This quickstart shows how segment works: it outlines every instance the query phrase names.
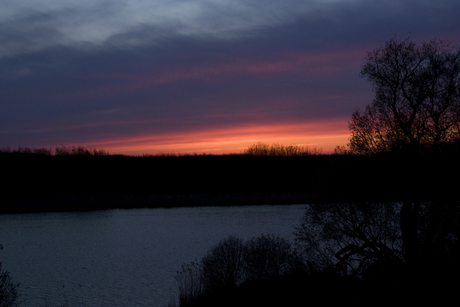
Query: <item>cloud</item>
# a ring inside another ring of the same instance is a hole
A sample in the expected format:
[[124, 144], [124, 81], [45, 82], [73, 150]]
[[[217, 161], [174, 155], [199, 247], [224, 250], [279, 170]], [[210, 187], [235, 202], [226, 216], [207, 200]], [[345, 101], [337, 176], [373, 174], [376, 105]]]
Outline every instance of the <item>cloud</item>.
[[146, 135], [179, 135], [199, 131], [205, 133], [230, 131], [237, 132], [236, 127], [267, 127], [308, 122], [341, 120], [343, 127], [353, 110], [371, 102], [373, 93], [369, 84], [358, 76], [365, 54], [398, 34], [409, 35], [416, 41], [445, 37], [455, 44], [460, 44], [460, 25], [458, 21], [459, 1], [426, 1], [302, 0], [195, 0], [156, 1], [100, 0], [85, 1], [61, 0], [3, 0], [0, 12], [0, 90], [1, 96], [0, 131], [0, 146], [21, 146], [38, 142], [49, 144], [99, 142], [106, 140], [127, 140]]
[[323, 35], [336, 34], [330, 38], [338, 41], [349, 40], [351, 36], [356, 40], [362, 39], [362, 35], [374, 36], [380, 33], [397, 32], [401, 26], [406, 26], [409, 31], [417, 32], [422, 27], [430, 28], [434, 24], [443, 24], [456, 22], [456, 11], [460, 6], [456, 1], [444, 1], [440, 2], [428, 1], [372, 2], [361, 0], [322, 1], [316, 0], [287, 0], [283, 1], [269, 0], [263, 2], [252, 0], [202, 0], [190, 1], [186, 0], [164, 1], [116, 0], [69, 1], [59, 0], [10, 1], [2, 1], [2, 11], [0, 15], [0, 39], [1, 43], [0, 57], [29, 53], [59, 46], [70, 46], [83, 49], [113, 46], [123, 47], [161, 44], [164, 39], [173, 36], [197, 39], [236, 39], [256, 37], [268, 30], [276, 35], [277, 29], [291, 26], [294, 35], [303, 28], [294, 28], [301, 25], [308, 34], [308, 40], [315, 42], [321, 41]]
[[[155, 37], [159, 39], [171, 35], [198, 37], [232, 37], [244, 35], [253, 30], [268, 27], [292, 20], [292, 14], [300, 14], [307, 6], [300, 1], [267, 1], [261, 6], [259, 2], [247, 1], [145, 1], [126, 0], [110, 1], [103, 0], [83, 1], [58, 1], [38, 0], [36, 1], [6, 1], [2, 6], [0, 30], [2, 45], [0, 57], [39, 51], [44, 49], [61, 45], [78, 47], [99, 46], [107, 42], [134, 45], [155, 43]], [[152, 30], [149, 41], [139, 40], [122, 34], [147, 29]], [[126, 38], [121, 42], [120, 37]]]
[[328, 45], [387, 39], [401, 31], [412, 32], [417, 35], [423, 31], [437, 31], [457, 22], [456, 12], [460, 9], [459, 1], [427, 1], [373, 2], [361, 0], [323, 1], [316, 0], [256, 1], [239, 0], [155, 1], [126, 0], [60, 1], [55, 0], [15, 1], [3, 1], [0, 16], [0, 57], [36, 52], [59, 46], [67, 46], [78, 49], [98, 51], [102, 48], [127, 48], [148, 45], [159, 46], [166, 40], [176, 38], [200, 40], [205, 39], [221, 40], [226, 39], [250, 39], [272, 41], [289, 44], [316, 46], [324, 44], [329, 39]]

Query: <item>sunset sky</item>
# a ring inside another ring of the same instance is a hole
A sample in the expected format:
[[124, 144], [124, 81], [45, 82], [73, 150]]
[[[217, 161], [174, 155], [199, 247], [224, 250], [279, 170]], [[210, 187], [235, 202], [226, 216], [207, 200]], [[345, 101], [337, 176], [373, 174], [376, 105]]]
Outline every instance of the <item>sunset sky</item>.
[[417, 42], [433, 39], [447, 39], [454, 45], [460, 45], [460, 0], [403, 0], [397, 1], [345, 0], [96, 0], [0, 0], [0, 148], [78, 146], [108, 150], [111, 154], [200, 153], [237, 153], [257, 141], [320, 147], [326, 154], [339, 145], [345, 145], [349, 136], [348, 121], [356, 108], [362, 109], [374, 99], [371, 85], [359, 75], [366, 53], [398, 35], [409, 36]]

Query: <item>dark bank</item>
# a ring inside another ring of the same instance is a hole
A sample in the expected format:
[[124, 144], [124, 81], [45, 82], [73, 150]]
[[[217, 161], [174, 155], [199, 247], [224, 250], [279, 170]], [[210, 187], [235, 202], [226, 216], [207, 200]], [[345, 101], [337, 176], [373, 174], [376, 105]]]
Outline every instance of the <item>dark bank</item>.
[[356, 201], [399, 201], [415, 197], [419, 200], [428, 200], [454, 197], [460, 165], [456, 152], [439, 156], [419, 156], [386, 154], [370, 156], [350, 155], [318, 155], [291, 157], [232, 155], [215, 156], [211, 155], [130, 157], [114, 155], [100, 156], [53, 156], [49, 155], [2, 153], [0, 157], [4, 176], [1, 212], [18, 212], [92, 210], [115, 208], [192, 206], [207, 205], [229, 205], [267, 203], [300, 203]]

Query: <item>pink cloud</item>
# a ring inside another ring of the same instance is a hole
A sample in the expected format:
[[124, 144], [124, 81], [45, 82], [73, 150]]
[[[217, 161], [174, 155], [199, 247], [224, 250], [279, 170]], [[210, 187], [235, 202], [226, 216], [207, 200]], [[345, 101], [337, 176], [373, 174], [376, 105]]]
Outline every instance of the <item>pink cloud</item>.
[[315, 72], [319, 73], [323, 72], [327, 73], [333, 70], [339, 70], [341, 66], [347, 66], [350, 60], [355, 60], [360, 59], [364, 54], [360, 51], [355, 50], [347, 52], [321, 53], [315, 53], [289, 52], [281, 54], [274, 59], [267, 59], [255, 61], [252, 59], [234, 59], [230, 61], [209, 66], [192, 66], [178, 69], [171, 71], [141, 75], [115, 75], [109, 76], [117, 79], [126, 80], [135, 80], [137, 84], [135, 89], [147, 86], [153, 84], [159, 84], [172, 83], [183, 80], [192, 79], [199, 79], [212, 80], [217, 77], [224, 77], [246, 75], [253, 75], [269, 73], [294, 72]]
[[92, 90], [87, 89], [53, 96], [55, 98], [61, 99], [69, 96], [74, 98], [113, 95], [122, 92], [130, 92], [150, 87], [154, 85], [168, 84], [186, 80], [203, 80], [209, 82], [217, 82], [221, 79], [242, 76], [284, 73], [299, 74], [312, 73], [319, 74], [332, 73], [353, 65], [360, 61], [365, 53], [364, 49], [357, 50], [340, 51], [325, 53], [288, 52], [282, 53], [273, 58], [257, 60], [252, 59], [240, 58], [228, 59], [219, 63], [209, 64], [202, 66], [194, 65], [172, 69], [166, 68], [162, 71], [153, 71], [146, 73], [120, 73], [107, 75], [93, 76], [95, 78], [101, 78], [111, 80], [116, 84], [102, 86]]

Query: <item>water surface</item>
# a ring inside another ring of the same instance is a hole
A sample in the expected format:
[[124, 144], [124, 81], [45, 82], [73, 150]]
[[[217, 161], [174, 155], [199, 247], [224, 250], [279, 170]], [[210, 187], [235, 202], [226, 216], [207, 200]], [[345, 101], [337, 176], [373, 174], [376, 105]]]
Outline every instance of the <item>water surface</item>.
[[200, 259], [213, 244], [230, 235], [235, 235], [246, 239], [266, 233], [278, 234], [292, 241], [294, 228], [299, 222], [306, 205], [267, 205], [263, 206], [209, 207], [158, 209], [142, 209], [108, 210], [89, 212], [74, 212], [19, 214], [0, 214], [0, 242], [5, 247], [0, 253], [0, 259], [4, 268], [10, 272], [15, 282], [19, 282], [23, 302], [22, 306], [57, 306], [65, 302], [70, 306], [166, 306], [168, 302], [177, 298], [177, 292], [174, 276], [182, 263]]

